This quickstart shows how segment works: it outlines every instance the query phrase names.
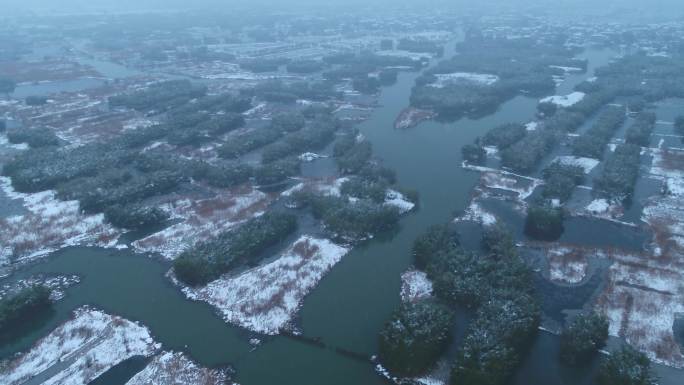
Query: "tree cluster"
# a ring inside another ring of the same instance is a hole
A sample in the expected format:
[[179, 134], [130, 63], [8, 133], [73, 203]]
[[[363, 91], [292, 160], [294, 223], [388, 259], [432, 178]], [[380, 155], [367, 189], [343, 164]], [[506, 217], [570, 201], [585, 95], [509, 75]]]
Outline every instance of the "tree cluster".
[[254, 218], [234, 229], [220, 234], [211, 240], [199, 243], [181, 254], [174, 262], [174, 271], [178, 279], [184, 283], [191, 286], [203, 285], [218, 278], [223, 274], [243, 264], [254, 264], [258, 262], [260, 255], [268, 248], [282, 241], [297, 229], [297, 220], [295, 216], [281, 213], [270, 212], [258, 217]]
[[507, 167], [520, 172], [530, 172], [537, 166], [542, 158], [549, 153], [558, 142], [558, 135], [555, 130], [542, 129], [530, 132], [519, 141], [509, 147], [501, 153], [502, 164]]
[[629, 200], [632, 196], [638, 177], [641, 157], [640, 158], [641, 147], [631, 144], [622, 144], [617, 146], [615, 150], [612, 154], [606, 161], [601, 175], [595, 179], [594, 183], [595, 189], [606, 195], [610, 198], [619, 201]]
[[575, 187], [583, 183], [585, 175], [583, 167], [570, 165], [566, 165], [555, 162], [543, 170], [543, 176], [545, 183], [542, 192], [542, 196], [547, 199], [559, 199], [561, 203], [566, 201], [570, 198]]
[[394, 373], [404, 376], [413, 376], [421, 374], [428, 370], [441, 355], [447, 346], [451, 338], [450, 330], [453, 322], [453, 311], [445, 306], [430, 300], [425, 300], [415, 303], [404, 304], [396, 311], [380, 332], [379, 343], [379, 357], [384, 366]]
[[601, 159], [605, 148], [616, 131], [621, 127], [625, 120], [625, 112], [623, 107], [610, 107], [599, 115], [598, 119], [594, 124], [584, 135], [577, 137], [573, 144], [573, 155], [583, 157]]
[[525, 222], [525, 233], [532, 238], [547, 241], [553, 241], [559, 239], [564, 230], [563, 222], [564, 220], [564, 214], [562, 208], [553, 207], [546, 205], [530, 205], [527, 210], [527, 214]]
[[631, 347], [625, 346], [608, 356], [599, 368], [598, 381], [599, 385], [655, 385], [658, 383], [657, 378], [652, 371], [650, 362], [647, 356]]
[[500, 150], [504, 150], [522, 139], [527, 133], [527, 131], [524, 125], [517, 123], [509, 123], [497, 126], [486, 133], [482, 140], [483, 144], [489, 146], [495, 146]]
[[594, 313], [580, 315], [573, 320], [571, 324], [564, 328], [560, 337], [560, 360], [566, 364], [574, 366], [588, 363], [594, 356], [597, 352], [605, 346], [608, 335], [609, 324], [605, 317]]
[[339, 127], [339, 123], [336, 119], [330, 118], [321, 118], [316, 120], [310, 125], [298, 131], [287, 134], [279, 141], [266, 146], [262, 153], [262, 163], [269, 163], [288, 156], [297, 155], [305, 152], [318, 150], [331, 142], [334, 138], [334, 134]]
[[626, 133], [625, 140], [626, 143], [634, 144], [643, 147], [648, 147], [651, 140], [651, 135], [655, 127], [656, 117], [655, 113], [649, 112], [641, 112], [636, 118], [633, 124], [628, 129]]
[[59, 139], [52, 130], [46, 127], [41, 127], [37, 128], [22, 128], [12, 129], [7, 131], [7, 137], [9, 142], [14, 144], [27, 143], [31, 148], [35, 148], [51, 146], [56, 146], [60, 143]]
[[52, 292], [47, 287], [40, 285], [36, 285], [21, 290], [0, 300], [0, 335], [5, 335], [13, 328], [41, 314], [46, 310], [51, 309], [50, 293]]
[[140, 111], [165, 111], [173, 107], [183, 105], [192, 99], [201, 97], [206, 94], [206, 86], [194, 84], [188, 80], [171, 80], [153, 84], [146, 89], [127, 94], [113, 96], [109, 98], [109, 104], [113, 107], [124, 107], [134, 109]]

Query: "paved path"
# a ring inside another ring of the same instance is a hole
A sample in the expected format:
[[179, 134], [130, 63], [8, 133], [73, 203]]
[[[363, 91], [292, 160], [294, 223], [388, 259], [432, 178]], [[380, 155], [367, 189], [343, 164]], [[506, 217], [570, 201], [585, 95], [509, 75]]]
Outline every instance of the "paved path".
[[81, 357], [82, 355], [90, 350], [106, 339], [112, 336], [114, 331], [111, 326], [107, 326], [105, 330], [96, 338], [90, 341], [68, 355], [64, 356], [58, 361], [40, 373], [37, 374], [21, 384], [22, 385], [40, 385], [59, 373], [65, 370]]

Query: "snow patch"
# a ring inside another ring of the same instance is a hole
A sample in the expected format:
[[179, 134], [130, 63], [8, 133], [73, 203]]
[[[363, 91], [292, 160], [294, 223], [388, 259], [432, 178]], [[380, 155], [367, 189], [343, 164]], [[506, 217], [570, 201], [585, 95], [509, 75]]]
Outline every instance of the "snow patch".
[[466, 82], [489, 86], [495, 83], [499, 80], [498, 76], [490, 74], [485, 74], [462, 72], [454, 72], [456, 73], [440, 74], [436, 74], [435, 76], [437, 80], [428, 86], [438, 88], [442, 88], [449, 85], [461, 82]]
[[408, 303], [415, 302], [430, 297], [433, 291], [433, 286], [432, 281], [428, 278], [426, 273], [415, 269], [411, 269], [401, 274], [401, 298], [403, 302]]
[[599, 160], [591, 158], [572, 156], [558, 156], [554, 161], [566, 166], [574, 166], [581, 167], [584, 171], [585, 174], [589, 174], [600, 162]]
[[567, 95], [557, 95], [544, 98], [540, 100], [540, 103], [550, 103], [555, 104], [561, 107], [569, 107], [581, 101], [585, 97], [585, 93], [581, 92], [574, 92]]
[[390, 189], [386, 191], [386, 198], [384, 204], [398, 208], [400, 213], [405, 213], [412, 210], [415, 206], [415, 204], [407, 199], [404, 195], [397, 191]]

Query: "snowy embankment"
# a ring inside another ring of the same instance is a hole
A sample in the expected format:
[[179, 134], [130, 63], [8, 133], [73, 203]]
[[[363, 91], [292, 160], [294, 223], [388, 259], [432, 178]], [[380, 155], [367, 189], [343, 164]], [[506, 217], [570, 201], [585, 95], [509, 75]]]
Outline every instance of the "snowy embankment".
[[9, 362], [0, 369], [0, 383], [7, 385], [19, 385], [34, 377], [39, 378], [43, 384], [86, 384], [117, 364], [134, 356], [151, 356], [160, 347], [153, 340], [147, 328], [125, 319], [83, 306], [75, 311], [73, 317], [40, 340], [27, 352]]
[[29, 194], [16, 192], [12, 187], [10, 179], [5, 177], [0, 177], [0, 187], [8, 198], [21, 200], [27, 212], [21, 215], [0, 219], [0, 250], [0, 266], [5, 266], [15, 261], [26, 261], [43, 256], [61, 248], [78, 245], [108, 247], [114, 247], [121, 232], [105, 222], [103, 214], [87, 215], [81, 212], [78, 201], [61, 201], [56, 198], [56, 193], [52, 190]]
[[409, 269], [401, 275], [401, 290], [400, 295], [403, 302], [408, 303], [414, 302], [428, 298], [432, 295], [433, 289], [432, 281], [428, 278], [426, 273], [415, 269]]
[[140, 372], [129, 380], [125, 385], [221, 385], [226, 384], [226, 375], [222, 370], [202, 368], [188, 358], [183, 353], [175, 352], [163, 352], [153, 358], [151, 362]]
[[218, 309], [226, 321], [260, 333], [274, 335], [288, 326], [298, 309], [303, 299], [349, 250], [324, 239], [318, 239], [307, 236], [303, 236], [296, 241], [277, 259], [272, 262], [244, 272], [236, 276], [227, 275], [212, 282], [201, 288], [184, 287], [183, 291], [188, 298], [207, 302]]
[[547, 97], [540, 100], [540, 103], [551, 103], [561, 107], [569, 107], [579, 102], [584, 99], [586, 93], [580, 92], [574, 92], [567, 95], [556, 95]]
[[158, 253], [168, 259], [174, 259], [181, 253], [198, 242], [207, 240], [229, 229], [242, 222], [262, 214], [272, 200], [270, 196], [250, 187], [247, 191], [235, 191], [228, 193], [220, 193], [213, 198], [198, 200], [183, 199], [166, 204], [161, 208], [170, 213], [172, 219], [182, 220], [180, 222], [142, 239], [135, 241], [132, 245], [136, 251]]
[[38, 285], [45, 286], [51, 290], [50, 298], [53, 302], [62, 299], [65, 295], [65, 290], [70, 287], [80, 283], [80, 277], [76, 275], [51, 275], [49, 276], [40, 274], [8, 283], [0, 285], [0, 300], [10, 295], [17, 293], [23, 289]]

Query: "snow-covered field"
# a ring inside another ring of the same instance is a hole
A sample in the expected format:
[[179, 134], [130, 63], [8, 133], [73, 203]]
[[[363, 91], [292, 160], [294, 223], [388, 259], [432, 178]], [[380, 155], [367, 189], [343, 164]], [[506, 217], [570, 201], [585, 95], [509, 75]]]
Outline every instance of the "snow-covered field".
[[681, 259], [674, 264], [667, 256], [654, 257], [649, 254], [637, 255], [613, 255], [614, 262], [609, 271], [608, 284], [598, 300], [597, 309], [607, 315], [610, 325], [610, 335], [624, 337], [630, 344], [643, 351], [654, 361], [679, 368], [684, 367], [684, 356], [673, 335], [674, 314], [684, 312], [684, 270], [682, 270]]
[[188, 358], [183, 354], [178, 352], [163, 352], [153, 358], [152, 360], [144, 369], [129, 380], [125, 385], [222, 385], [226, 384], [226, 374], [220, 370], [203, 368], [199, 366]]
[[589, 174], [600, 162], [599, 160], [591, 158], [572, 156], [559, 156], [553, 161], [567, 166], [577, 166], [583, 169], [585, 174]]
[[430, 297], [433, 291], [433, 286], [432, 281], [428, 278], [426, 273], [415, 269], [409, 269], [401, 275], [401, 290], [400, 294], [403, 302], [408, 303], [415, 302]]
[[437, 88], [442, 88], [448, 85], [455, 84], [461, 82], [468, 82], [488, 86], [493, 84], [500, 80], [498, 76], [490, 74], [485, 74], [461, 72], [454, 72], [456, 73], [441, 74], [437, 74], [434, 76], [438, 79], [433, 83], [429, 84], [429, 86]]
[[555, 104], [561, 107], [569, 107], [581, 101], [585, 97], [585, 93], [581, 92], [574, 92], [567, 95], [556, 95], [547, 97], [540, 100], [540, 103], [550, 103]]
[[171, 202], [161, 207], [170, 213], [172, 218], [182, 220], [180, 222], [133, 243], [134, 250], [141, 252], [153, 252], [158, 253], [168, 259], [174, 259], [185, 250], [200, 241], [206, 240], [246, 220], [262, 214], [272, 200], [271, 196], [249, 187], [246, 191], [220, 192], [213, 198], [198, 200], [183, 199]]
[[576, 284], [581, 282], [585, 277], [587, 273], [588, 265], [587, 255], [590, 251], [580, 248], [567, 247], [559, 246], [550, 248], [547, 253], [549, 268], [549, 278], [553, 281], [569, 284]]
[[207, 302], [218, 309], [226, 321], [256, 332], [273, 335], [288, 326], [304, 298], [328, 272], [349, 250], [324, 239], [318, 239], [307, 236], [303, 236], [296, 241], [277, 259], [272, 262], [244, 272], [236, 276], [227, 275], [212, 282], [206, 286], [198, 289], [186, 287], [182, 290], [188, 298]]
[[0, 253], [0, 266], [5, 266], [13, 262], [22, 262], [37, 258], [64, 247], [80, 245], [107, 247], [114, 247], [121, 232], [105, 222], [103, 214], [89, 215], [81, 213], [78, 201], [61, 201], [56, 198], [56, 193], [50, 190], [37, 193], [27, 194], [17, 192], [12, 188], [10, 178], [0, 177], [0, 187], [9, 198], [21, 200], [23, 205], [27, 209], [27, 214], [0, 219]]
[[0, 369], [0, 383], [7, 385], [19, 385], [34, 376], [43, 377], [42, 384], [76, 385], [86, 384], [117, 364], [134, 356], [151, 356], [160, 347], [153, 340], [147, 328], [125, 319], [86, 307], [76, 309], [71, 319], [37, 342], [29, 351], [10, 361]]

